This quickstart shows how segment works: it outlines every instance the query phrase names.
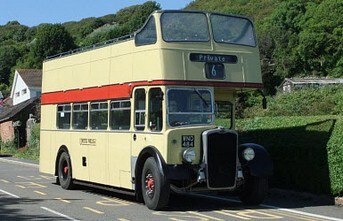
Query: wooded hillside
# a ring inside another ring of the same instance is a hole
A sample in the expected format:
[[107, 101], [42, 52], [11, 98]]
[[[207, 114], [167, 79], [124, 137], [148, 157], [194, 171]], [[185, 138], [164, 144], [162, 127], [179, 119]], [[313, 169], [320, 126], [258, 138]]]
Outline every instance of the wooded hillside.
[[[265, 90], [269, 94], [275, 94], [275, 88], [284, 77], [303, 76], [316, 76], [343, 77], [343, 2], [339, 0], [317, 0], [313, 1], [307, 0], [232, 0], [195, 0], [185, 8], [191, 10], [203, 10], [237, 14], [248, 16], [254, 20], [261, 53], [261, 60]], [[157, 2], [149, 1], [145, 3], [125, 8], [116, 13], [97, 18], [86, 18], [77, 22], [69, 22], [61, 24], [42, 24], [35, 27], [24, 26], [15, 21], [10, 21], [5, 25], [0, 27], [0, 90], [4, 95], [8, 95], [15, 68], [40, 68], [45, 57], [80, 47], [86, 46], [118, 37], [132, 33], [141, 27], [151, 12], [161, 8]]]

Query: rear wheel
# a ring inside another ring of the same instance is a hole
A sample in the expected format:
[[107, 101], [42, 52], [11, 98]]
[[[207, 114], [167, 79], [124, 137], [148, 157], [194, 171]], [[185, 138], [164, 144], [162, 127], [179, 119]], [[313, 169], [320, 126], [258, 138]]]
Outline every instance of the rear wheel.
[[72, 189], [74, 185], [73, 186], [72, 171], [71, 162], [68, 153], [64, 152], [60, 155], [58, 166], [58, 180], [60, 184], [63, 189]]
[[249, 205], [257, 205], [263, 202], [267, 195], [268, 191], [268, 179], [267, 177], [263, 177], [247, 176], [245, 182], [239, 195], [240, 198], [243, 203]]
[[158, 210], [162, 208], [168, 204], [170, 192], [170, 188], [168, 180], [161, 173], [154, 158], [152, 156], [146, 160], [142, 172], [142, 192], [143, 198], [145, 203], [148, 208], [154, 210]]

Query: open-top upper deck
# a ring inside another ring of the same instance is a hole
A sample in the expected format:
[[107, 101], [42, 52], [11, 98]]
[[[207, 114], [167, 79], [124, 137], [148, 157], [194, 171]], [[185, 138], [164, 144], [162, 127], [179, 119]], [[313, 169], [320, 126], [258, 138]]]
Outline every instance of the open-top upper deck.
[[[256, 88], [262, 87], [259, 54], [252, 22], [247, 18], [239, 16], [196, 11], [155, 11], [149, 18], [145, 24], [134, 36], [121, 41], [114, 40], [108, 44], [85, 50], [81, 49], [50, 58], [43, 63], [43, 103], [60, 103], [53, 94], [63, 92], [68, 97], [70, 102], [82, 92], [91, 94], [91, 99], [98, 99], [97, 94], [108, 94], [107, 98], [128, 97], [135, 85], [159, 85], [163, 84], [184, 85], [198, 85], [220, 87], [228, 87], [233, 89]], [[120, 94], [111, 92], [117, 89], [121, 90]], [[98, 92], [94, 93], [95, 88]]]

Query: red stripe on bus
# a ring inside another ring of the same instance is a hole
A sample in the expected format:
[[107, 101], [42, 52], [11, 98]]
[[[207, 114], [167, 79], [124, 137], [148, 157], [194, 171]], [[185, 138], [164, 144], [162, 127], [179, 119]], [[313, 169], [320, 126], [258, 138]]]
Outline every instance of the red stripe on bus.
[[202, 86], [224, 87], [239, 88], [262, 88], [263, 85], [259, 83], [240, 83], [218, 82], [191, 81], [165, 80], [156, 80], [154, 81], [146, 81], [127, 83], [121, 84], [109, 85], [98, 87], [94, 87], [79, 89], [74, 89], [63, 91], [45, 93], [41, 95], [41, 104], [56, 104], [78, 102], [97, 101], [102, 100], [117, 99], [130, 98], [133, 88], [139, 86], [146, 86], [161, 85]]

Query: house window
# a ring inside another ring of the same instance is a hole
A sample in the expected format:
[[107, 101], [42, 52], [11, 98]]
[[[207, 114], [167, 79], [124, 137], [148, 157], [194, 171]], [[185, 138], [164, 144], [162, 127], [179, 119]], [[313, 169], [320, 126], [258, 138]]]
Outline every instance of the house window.
[[20, 92], [16, 92], [15, 95], [15, 97], [19, 97], [20, 96]]
[[28, 94], [27, 93], [27, 89], [23, 89], [22, 91], [22, 95]]

